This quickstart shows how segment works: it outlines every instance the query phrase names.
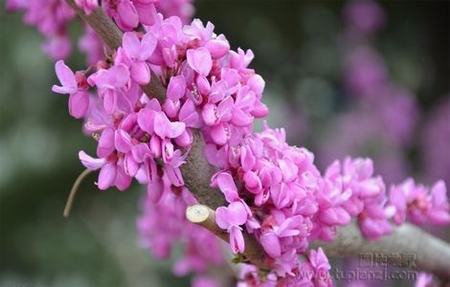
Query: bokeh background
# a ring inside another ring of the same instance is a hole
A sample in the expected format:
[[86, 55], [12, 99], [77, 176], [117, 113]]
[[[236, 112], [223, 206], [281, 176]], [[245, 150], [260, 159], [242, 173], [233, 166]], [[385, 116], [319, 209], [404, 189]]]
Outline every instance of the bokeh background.
[[[266, 79], [265, 101], [271, 109], [269, 124], [273, 127], [285, 127], [291, 144], [306, 146], [315, 153], [319, 166], [324, 167], [333, 159], [343, 159], [347, 154], [374, 157], [376, 170], [390, 182], [398, 182], [410, 174], [428, 184], [442, 177], [450, 186], [450, 58], [449, 1], [382, 1], [370, 11], [357, 12], [365, 17], [355, 17], [350, 3], [345, 1], [229, 0], [197, 0], [195, 16], [214, 23], [218, 32], [225, 34], [234, 47], [251, 48], [256, 56], [252, 66]], [[51, 93], [50, 88], [56, 81], [52, 63], [41, 51], [41, 38], [34, 29], [23, 25], [20, 14], [6, 14], [0, 0], [0, 73], [0, 286], [188, 286], [188, 278], [175, 278], [170, 272], [170, 262], [159, 262], [151, 258], [149, 252], [139, 247], [135, 224], [144, 189], [136, 185], [126, 192], [96, 190], [92, 174], [82, 185], [70, 218], [64, 220], [62, 213], [70, 186], [82, 169], [77, 159], [77, 150], [93, 151], [94, 143], [80, 132], [81, 124], [67, 115], [66, 98]], [[69, 60], [70, 67], [79, 68], [84, 65], [83, 55], [75, 53]], [[70, 33], [79, 36], [81, 29], [74, 24]], [[447, 229], [439, 234], [444, 237]]]

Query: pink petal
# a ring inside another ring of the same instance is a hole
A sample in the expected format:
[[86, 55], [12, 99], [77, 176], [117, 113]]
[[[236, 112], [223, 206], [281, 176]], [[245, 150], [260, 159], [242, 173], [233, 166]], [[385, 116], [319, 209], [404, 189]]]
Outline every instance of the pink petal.
[[269, 113], [268, 107], [264, 104], [258, 101], [256, 101], [252, 111], [251, 112], [251, 113], [254, 117], [259, 118], [266, 117]]
[[141, 47], [139, 53], [138, 59], [141, 61], [145, 61], [149, 59], [152, 55], [155, 50], [157, 44], [157, 40], [153, 34], [154, 33], [146, 33], [143, 37], [141, 43]]
[[182, 176], [181, 171], [179, 168], [174, 168], [169, 165], [168, 164], [165, 168], [165, 173], [170, 181], [171, 184], [175, 186], [180, 187], [184, 185], [184, 181]]
[[134, 159], [132, 155], [126, 155], [124, 161], [124, 169], [125, 173], [131, 177], [134, 177], [136, 174], [139, 168], [139, 166], [137, 162]]
[[98, 188], [101, 190], [105, 190], [109, 188], [109, 187], [113, 185], [116, 178], [117, 170], [117, 168], [115, 164], [110, 162], [107, 162], [101, 169], [99, 174], [98, 181]]
[[154, 157], [158, 158], [161, 157], [162, 152], [161, 149], [161, 142], [160, 138], [156, 135], [152, 135], [150, 141], [149, 146], [150, 144], [150, 150]]
[[146, 143], [140, 143], [136, 145], [133, 145], [132, 150], [132, 154], [135, 161], [139, 163], [142, 163], [146, 157], [146, 156], [150, 155], [150, 149]]
[[228, 138], [228, 137], [227, 133], [223, 124], [221, 124], [214, 126], [211, 130], [211, 136], [214, 142], [219, 145], [223, 145], [227, 142]]
[[108, 71], [108, 75], [107, 79], [110, 85], [111, 85], [117, 88], [121, 88], [125, 86], [128, 82], [130, 78], [130, 73], [128, 67], [123, 64], [119, 64], [112, 66]]
[[201, 126], [201, 120], [197, 111], [196, 112], [195, 104], [191, 101], [193, 100], [187, 100], [183, 105], [180, 110], [178, 118], [179, 118], [179, 120], [185, 123], [187, 127], [196, 128], [200, 128]]
[[206, 76], [208, 75], [211, 70], [212, 66], [212, 61], [210, 52], [205, 48], [204, 47], [200, 47], [195, 50], [191, 49], [187, 50], [186, 55], [189, 66], [195, 71], [201, 75]]
[[70, 115], [77, 119], [81, 118], [85, 116], [88, 110], [89, 106], [89, 96], [87, 92], [83, 91], [81, 91], [70, 94], [69, 99], [69, 111]]
[[239, 199], [237, 188], [233, 179], [230, 174], [225, 172], [220, 172], [222, 173], [217, 174], [213, 179], [219, 188], [225, 196], [226, 200], [229, 202], [233, 202]]
[[162, 138], [168, 137], [169, 138], [175, 138], [181, 135], [184, 131], [186, 126], [183, 122], [170, 122], [166, 115], [164, 113], [160, 112], [155, 115], [154, 126], [155, 133]]
[[152, 4], [146, 3], [142, 3], [145, 1], [135, 1], [134, 4], [138, 13], [140, 22], [145, 25], [153, 25], [157, 16], [157, 12], [154, 5]]
[[285, 160], [278, 160], [278, 164], [282, 172], [284, 180], [287, 182], [289, 182], [297, 178], [298, 170], [298, 168], [291, 160], [287, 159]]
[[446, 187], [445, 183], [441, 180], [437, 182], [436, 182], [431, 189], [431, 193], [433, 202], [433, 206], [436, 207], [448, 206], [447, 193]]
[[244, 175], [244, 179], [245, 185], [248, 190], [253, 193], [260, 193], [262, 189], [262, 185], [260, 180], [258, 176], [252, 171], [247, 171]]
[[232, 123], [237, 126], [241, 127], [245, 127], [251, 125], [253, 121], [253, 117], [249, 114], [241, 110], [240, 108], [236, 107], [233, 109], [232, 116]]
[[247, 82], [247, 84], [257, 95], [261, 95], [263, 92], [265, 86], [265, 82], [261, 76], [257, 74], [256, 74], [252, 76], [251, 76]]
[[246, 223], [248, 217], [248, 213], [243, 203], [239, 201], [237, 201], [230, 203], [230, 204], [227, 208], [228, 217], [228, 222], [232, 225], [238, 226]]
[[170, 99], [166, 99], [163, 105], [163, 109], [167, 116], [171, 118], [173, 118], [177, 116], [178, 111], [180, 103], [179, 101], [174, 102], [174, 101]]
[[130, 58], [133, 59], [137, 59], [139, 52], [141, 44], [139, 39], [136, 33], [134, 32], [127, 32], [123, 34], [122, 42], [122, 46], [125, 51]]
[[158, 178], [156, 178], [148, 182], [147, 189], [148, 198], [155, 203], [159, 201], [160, 200], [164, 190], [164, 186], [162, 181]]
[[150, 70], [148, 66], [145, 62], [134, 62], [131, 67], [131, 78], [139, 84], [144, 85], [150, 82], [151, 77]]
[[154, 130], [154, 125], [155, 111], [149, 108], [145, 108], [138, 112], [138, 124], [140, 128], [150, 134], [153, 134]]
[[220, 207], [216, 209], [215, 214], [215, 218], [216, 222], [220, 228], [227, 230], [228, 229], [230, 225], [228, 221], [228, 212], [226, 207]]
[[247, 171], [252, 170], [256, 163], [256, 158], [251, 150], [247, 148], [241, 148], [240, 161], [242, 167], [244, 171]]
[[211, 40], [207, 42], [205, 46], [209, 51], [211, 55], [214, 59], [217, 59], [223, 57], [229, 51], [230, 47], [229, 42], [224, 39], [211, 39]]
[[107, 114], [112, 114], [115, 112], [117, 105], [117, 97], [116, 93], [112, 90], [108, 90], [104, 93], [103, 94], [103, 102], [104, 108]]
[[55, 92], [60, 93], [73, 93], [77, 91], [78, 87], [76, 79], [74, 74], [70, 68], [66, 65], [65, 65], [63, 60], [59, 60], [55, 65], [55, 70], [58, 78], [62, 85], [62, 87], [57, 86], [53, 86], [52, 90]]
[[122, 167], [117, 167], [116, 172], [116, 177], [114, 183], [114, 184], [120, 191], [124, 191], [125, 190], [130, 186], [132, 178], [128, 175], [125, 172]]
[[162, 143], [162, 151], [163, 159], [164, 163], [170, 163], [171, 159], [173, 158], [174, 152], [174, 145], [168, 140], [164, 140]]
[[245, 249], [245, 244], [243, 236], [241, 229], [235, 226], [233, 226], [230, 231], [230, 245], [233, 253], [243, 253]]
[[181, 147], [187, 147], [191, 145], [193, 141], [193, 137], [192, 136], [188, 131], [189, 130], [185, 130], [180, 136], [175, 139], [176, 144]]
[[279, 240], [277, 236], [272, 232], [265, 232], [259, 239], [259, 241], [267, 254], [273, 258], [275, 258], [280, 257], [281, 253], [281, 248]]
[[216, 105], [207, 103], [203, 108], [202, 113], [202, 117], [205, 124], [210, 126], [214, 125], [218, 123], [217, 112], [217, 107]]
[[92, 170], [96, 170], [100, 168], [105, 164], [106, 160], [103, 158], [94, 158], [90, 156], [83, 151], [80, 151], [78, 155], [81, 162], [87, 169]]
[[97, 150], [97, 156], [106, 158], [107, 157], [115, 150], [114, 141], [114, 130], [111, 128], [107, 128], [103, 130], [98, 143]]
[[134, 5], [133, 5], [131, 1], [127, 0], [121, 0], [117, 6], [118, 18], [118, 22], [117, 24], [123, 28], [125, 30], [130, 30], [138, 26], [139, 22], [139, 17]]
[[203, 95], [207, 95], [210, 93], [211, 87], [211, 86], [207, 78], [203, 76], [199, 75], [198, 75], [196, 80], [196, 84], [199, 92]]
[[186, 88], [186, 83], [185, 79], [183, 75], [181, 75], [177, 76], [171, 77], [167, 90], [167, 97], [172, 100], [176, 101], [180, 99], [184, 96]]
[[441, 225], [445, 225], [450, 223], [450, 214], [448, 211], [444, 210], [432, 210], [428, 212], [427, 216], [431, 219], [431, 223], [434, 224]]
[[115, 143], [115, 147], [119, 152], [126, 153], [130, 151], [131, 149], [132, 144], [131, 142], [131, 138], [129, 134], [123, 130], [117, 130], [115, 133], [114, 141]]

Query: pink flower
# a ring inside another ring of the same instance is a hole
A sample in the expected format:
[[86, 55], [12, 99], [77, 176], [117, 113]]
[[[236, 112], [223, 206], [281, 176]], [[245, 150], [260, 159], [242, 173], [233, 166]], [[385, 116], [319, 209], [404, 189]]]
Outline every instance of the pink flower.
[[227, 230], [230, 234], [230, 245], [233, 253], [242, 253], [245, 249], [245, 245], [241, 227], [239, 226], [246, 223], [248, 217], [248, 213], [245, 206], [242, 202], [237, 201], [230, 203], [228, 207], [221, 207], [217, 208], [216, 213], [216, 222], [220, 228]]
[[124, 168], [120, 166], [113, 160], [108, 160], [100, 158], [101, 159], [91, 157], [84, 152], [80, 150], [79, 155], [80, 160], [85, 167], [91, 170], [96, 170], [100, 169], [97, 185], [100, 190], [105, 190], [112, 186], [116, 186], [119, 190], [123, 190], [127, 189], [131, 182], [131, 177], [125, 174]]
[[126, 101], [124, 90], [125, 90], [130, 78], [130, 74], [127, 67], [123, 64], [115, 65], [108, 69], [102, 69], [98, 71], [94, 74], [89, 77], [88, 81], [91, 85], [95, 85], [99, 90], [99, 96], [103, 98], [103, 103], [105, 111], [109, 114], [114, 113], [118, 108], [122, 101]]
[[89, 96], [86, 90], [80, 89], [75, 75], [68, 66], [67, 67], [61, 59], [55, 64], [55, 68], [57, 76], [62, 86], [53, 85], [52, 91], [56, 93], [65, 94], [69, 94], [69, 112], [73, 117], [78, 118], [82, 118], [86, 113], [88, 109], [89, 105]]
[[185, 130], [186, 126], [184, 122], [171, 122], [164, 113], [160, 112], [156, 113], [155, 112], [154, 123], [154, 130], [157, 135], [163, 139], [166, 138], [171, 138], [169, 139], [175, 138], [181, 135]]
[[395, 224], [401, 224], [407, 219], [416, 224], [440, 224], [444, 225], [450, 223], [450, 209], [446, 193], [446, 187], [443, 181], [438, 181], [430, 188], [420, 185], [416, 185], [412, 179], [408, 179], [399, 185], [391, 187], [390, 196], [390, 203], [395, 210], [393, 217]]
[[131, 78], [141, 85], [147, 84], [150, 80], [151, 75], [149, 67], [145, 61], [150, 57], [155, 49], [157, 42], [155, 38], [151, 33], [146, 33], [143, 37], [141, 41], [135, 32], [126, 32], [123, 37], [123, 48], [129, 59], [131, 60], [130, 71]]

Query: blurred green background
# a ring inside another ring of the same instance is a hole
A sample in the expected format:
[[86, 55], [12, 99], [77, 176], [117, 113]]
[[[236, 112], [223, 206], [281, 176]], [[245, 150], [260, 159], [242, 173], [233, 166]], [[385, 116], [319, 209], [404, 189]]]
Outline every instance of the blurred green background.
[[[78, 150], [94, 151], [94, 142], [82, 135], [79, 122], [68, 116], [65, 97], [50, 93], [50, 88], [57, 80], [53, 71], [53, 63], [40, 51], [41, 39], [35, 29], [23, 25], [20, 14], [7, 14], [1, 9], [0, 28], [1, 51], [0, 56], [0, 248], [0, 286], [187, 286], [189, 280], [172, 276], [169, 263], [154, 261], [147, 250], [139, 248], [135, 225], [139, 212], [138, 201], [145, 191], [137, 185], [124, 193], [113, 190], [98, 192], [93, 183], [96, 176], [90, 175], [79, 192], [70, 219], [64, 219], [62, 213], [68, 192], [73, 181], [82, 170], [77, 158]], [[226, 35], [234, 47], [251, 48], [256, 56], [252, 66], [266, 79], [265, 101], [271, 109], [269, 123], [274, 127], [286, 127], [290, 143], [305, 146], [314, 151], [326, 126], [334, 114], [342, 109], [348, 99], [342, 95], [342, 59], [339, 36], [343, 30], [341, 15], [343, 1], [265, 1], [197, 0], [195, 17], [213, 22], [218, 32]], [[412, 90], [425, 114], [449, 92], [449, 1], [383, 1], [381, 2], [389, 21], [375, 42], [388, 66], [392, 80]], [[74, 69], [83, 67], [85, 59], [79, 54], [74, 54], [69, 62]], [[80, 33], [80, 28], [74, 26], [71, 32], [74, 36]], [[411, 165], [418, 165], [412, 152]]]

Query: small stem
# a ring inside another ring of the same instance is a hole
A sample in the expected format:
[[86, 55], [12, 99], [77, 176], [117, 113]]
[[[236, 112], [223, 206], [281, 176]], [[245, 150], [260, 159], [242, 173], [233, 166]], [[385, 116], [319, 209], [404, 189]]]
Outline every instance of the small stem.
[[69, 194], [64, 210], [64, 212], [63, 214], [65, 218], [68, 218], [69, 215], [77, 192], [81, 183], [84, 179], [85, 177], [91, 173], [91, 171], [87, 169], [85, 169], [77, 178], [74, 183]]

